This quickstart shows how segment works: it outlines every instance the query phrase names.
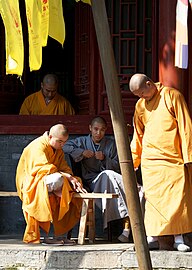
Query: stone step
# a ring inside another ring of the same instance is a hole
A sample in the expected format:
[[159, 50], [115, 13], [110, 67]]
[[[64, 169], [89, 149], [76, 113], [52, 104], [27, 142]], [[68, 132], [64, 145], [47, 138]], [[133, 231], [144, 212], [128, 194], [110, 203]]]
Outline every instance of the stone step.
[[[93, 269], [104, 270], [111, 269], [115, 270], [126, 269], [138, 269], [137, 257], [135, 251], [133, 250], [134, 244], [111, 243], [98, 239], [97, 238], [95, 244], [90, 244], [70, 246], [57, 246], [37, 244], [24, 244], [21, 239], [5, 238], [0, 238], [0, 269], [4, 270], [7, 269], [30, 270], [57, 270], [61, 269], [68, 270], [74, 270], [79, 269], [88, 270]], [[150, 251], [151, 258], [153, 269], [162, 270], [184, 269], [188, 270], [192, 269], [192, 252], [183, 253], [176, 251]]]

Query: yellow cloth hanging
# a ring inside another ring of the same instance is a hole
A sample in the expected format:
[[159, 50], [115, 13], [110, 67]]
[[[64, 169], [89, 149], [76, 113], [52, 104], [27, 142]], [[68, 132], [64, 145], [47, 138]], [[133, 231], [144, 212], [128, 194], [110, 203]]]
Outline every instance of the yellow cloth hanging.
[[41, 1], [42, 5], [41, 9], [42, 13], [41, 20], [41, 31], [42, 45], [43, 47], [47, 45], [48, 34], [49, 28], [49, 0], [43, 0], [45, 1]]
[[76, 2], [82, 1], [83, 2], [91, 5], [91, 0], [76, 0]]
[[63, 45], [65, 38], [65, 24], [63, 14], [62, 0], [49, 0], [49, 36], [56, 40]]
[[23, 72], [24, 57], [24, 53], [23, 38], [21, 22], [19, 9], [19, 5], [18, 0], [0, 0], [0, 13], [2, 17], [5, 28], [5, 33], [6, 45], [5, 43], [6, 51], [6, 74], [16, 74], [21, 76]]
[[25, 0], [26, 8], [26, 12], [28, 28], [29, 42], [29, 63], [30, 71], [37, 70], [39, 70], [41, 66], [42, 62], [42, 53], [41, 32], [41, 1], [39, 0], [35, 1], [31, 0]]

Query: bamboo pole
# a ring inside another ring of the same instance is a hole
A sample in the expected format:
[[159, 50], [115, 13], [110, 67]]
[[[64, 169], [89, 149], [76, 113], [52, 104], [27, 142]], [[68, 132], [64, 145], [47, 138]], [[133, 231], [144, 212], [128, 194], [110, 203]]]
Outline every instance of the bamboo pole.
[[109, 106], [115, 138], [123, 180], [129, 212], [133, 236], [139, 269], [144, 270], [151, 270], [152, 268], [149, 250], [148, 247], [143, 219], [141, 209], [137, 187], [135, 171], [134, 172], [127, 126], [124, 117], [120, 92], [120, 89], [118, 80], [116, 67], [109, 28], [104, 0], [92, 0], [92, 9], [95, 27], [100, 54], [108, 99]]

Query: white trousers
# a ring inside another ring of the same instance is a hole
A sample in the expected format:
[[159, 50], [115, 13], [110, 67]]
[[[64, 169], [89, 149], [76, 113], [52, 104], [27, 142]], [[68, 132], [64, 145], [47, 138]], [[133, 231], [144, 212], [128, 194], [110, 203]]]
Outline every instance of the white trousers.
[[56, 172], [56, 173], [51, 174], [44, 177], [45, 184], [47, 185], [48, 191], [49, 192], [57, 192], [62, 190], [63, 183], [64, 181], [63, 177], [60, 173]]

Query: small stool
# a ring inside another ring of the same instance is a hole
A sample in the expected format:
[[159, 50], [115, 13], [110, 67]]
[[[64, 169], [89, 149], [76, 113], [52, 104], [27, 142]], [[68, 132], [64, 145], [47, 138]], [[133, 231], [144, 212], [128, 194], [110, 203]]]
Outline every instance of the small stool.
[[74, 193], [74, 198], [79, 198], [83, 199], [80, 222], [79, 228], [78, 239], [78, 244], [84, 245], [83, 244], [85, 243], [85, 239], [87, 227], [88, 227], [88, 233], [89, 243], [94, 243], [95, 239], [95, 199], [103, 199], [101, 198], [109, 199], [118, 198], [118, 194], [112, 193]]

